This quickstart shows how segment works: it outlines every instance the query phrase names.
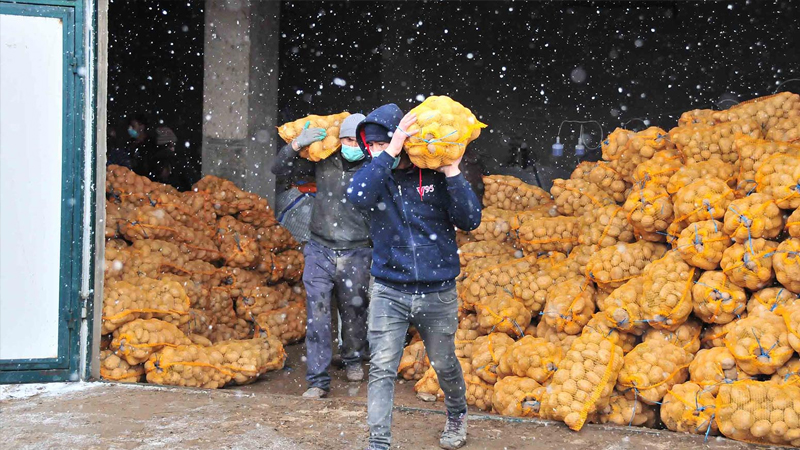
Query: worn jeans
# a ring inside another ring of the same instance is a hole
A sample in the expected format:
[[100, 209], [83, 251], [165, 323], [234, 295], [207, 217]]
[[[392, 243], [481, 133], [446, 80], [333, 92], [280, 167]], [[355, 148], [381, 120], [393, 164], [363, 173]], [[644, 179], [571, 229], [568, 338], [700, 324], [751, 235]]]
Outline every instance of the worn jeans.
[[445, 395], [445, 404], [451, 415], [467, 411], [466, 390], [461, 367], [455, 355], [454, 339], [458, 324], [457, 312], [458, 308], [456, 288], [437, 293], [423, 294], [410, 294], [393, 289], [375, 280], [372, 288], [369, 315], [369, 329], [368, 333], [371, 355], [368, 390], [368, 424], [370, 428], [370, 442], [380, 448], [388, 448], [391, 442], [391, 426], [395, 381], [408, 327], [412, 323], [418, 330], [423, 340], [430, 362], [437, 375], [440, 386]]
[[369, 283], [372, 249], [366, 248], [347, 250], [333, 250], [312, 240], [306, 244], [304, 252], [305, 264], [303, 279], [307, 295], [307, 310], [308, 314], [306, 342], [307, 352], [307, 370], [306, 379], [310, 387], [317, 387], [326, 391], [330, 390], [330, 376], [328, 372], [332, 357], [331, 305], [334, 294], [342, 320], [341, 329], [341, 352], [343, 363], [347, 366], [361, 363], [367, 344], [368, 287]]

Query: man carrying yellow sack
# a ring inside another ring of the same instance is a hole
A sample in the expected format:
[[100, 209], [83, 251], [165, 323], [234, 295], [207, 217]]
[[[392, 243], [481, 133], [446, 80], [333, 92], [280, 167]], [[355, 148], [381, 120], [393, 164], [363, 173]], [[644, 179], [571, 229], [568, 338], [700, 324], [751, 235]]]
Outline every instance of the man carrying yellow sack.
[[[307, 307], [308, 315], [306, 340], [307, 354], [307, 381], [309, 386], [303, 396], [309, 398], [323, 398], [330, 392], [331, 377], [328, 372], [332, 357], [331, 334], [331, 299], [335, 295], [342, 322], [341, 353], [348, 381], [363, 381], [364, 373], [361, 363], [366, 347], [369, 273], [372, 254], [367, 217], [348, 201], [345, 192], [353, 176], [366, 160], [355, 139], [356, 126], [365, 118], [360, 114], [353, 114], [344, 119], [340, 127], [341, 151], [315, 164], [315, 177], [317, 192], [313, 205], [310, 227], [310, 239], [304, 248], [305, 266], [303, 280], [307, 294]], [[297, 138], [281, 149], [272, 168], [273, 174], [281, 176], [289, 175], [300, 160], [299, 153], [302, 149], [326, 137], [324, 129], [306, 127]]]

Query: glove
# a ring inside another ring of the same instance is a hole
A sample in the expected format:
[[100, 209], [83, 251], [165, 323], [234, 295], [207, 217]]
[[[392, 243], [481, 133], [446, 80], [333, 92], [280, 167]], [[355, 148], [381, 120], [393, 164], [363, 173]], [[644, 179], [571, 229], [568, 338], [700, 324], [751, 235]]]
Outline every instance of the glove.
[[320, 128], [308, 128], [311, 122], [307, 122], [304, 129], [292, 143], [292, 147], [296, 150], [309, 146], [315, 142], [322, 141], [327, 135], [326, 129]]

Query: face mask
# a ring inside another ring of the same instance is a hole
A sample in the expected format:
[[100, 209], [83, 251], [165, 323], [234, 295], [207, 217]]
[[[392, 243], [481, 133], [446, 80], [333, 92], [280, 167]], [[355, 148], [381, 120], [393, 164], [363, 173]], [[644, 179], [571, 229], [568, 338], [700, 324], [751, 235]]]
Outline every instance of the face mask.
[[[394, 160], [391, 169], [394, 169], [398, 167], [400, 161], [400, 157], [398, 154], [398, 156], [394, 158]], [[378, 152], [373, 152], [373, 158], [377, 158], [382, 152], [382, 151]]]
[[128, 130], [127, 130], [130, 137], [134, 139], [138, 138], [139, 134], [138, 131], [132, 128], [128, 128]]
[[361, 160], [365, 158], [364, 154], [360, 147], [356, 146], [351, 146], [342, 144], [341, 150], [343, 158], [350, 162], [355, 162]]

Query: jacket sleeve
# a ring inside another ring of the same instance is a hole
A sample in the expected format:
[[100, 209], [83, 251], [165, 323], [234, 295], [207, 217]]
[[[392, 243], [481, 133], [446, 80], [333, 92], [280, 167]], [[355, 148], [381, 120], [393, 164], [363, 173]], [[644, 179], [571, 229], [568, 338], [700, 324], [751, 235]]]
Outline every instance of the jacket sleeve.
[[470, 185], [462, 173], [456, 176], [446, 178], [448, 192], [450, 196], [450, 204], [448, 208], [448, 212], [452, 223], [462, 231], [471, 231], [475, 229], [480, 225], [482, 213], [482, 207], [480, 202]]
[[271, 168], [271, 172], [275, 175], [280, 176], [285, 176], [290, 175], [297, 166], [300, 165], [301, 161], [299, 157], [299, 152], [296, 152], [291, 146], [291, 142], [282, 147], [277, 155], [275, 160]]
[[377, 204], [380, 191], [378, 187], [383, 185], [391, 174], [391, 167], [394, 161], [392, 157], [385, 152], [381, 152], [378, 156], [368, 163], [363, 165], [354, 175], [347, 191], [347, 199], [358, 208], [365, 209], [371, 208]]

